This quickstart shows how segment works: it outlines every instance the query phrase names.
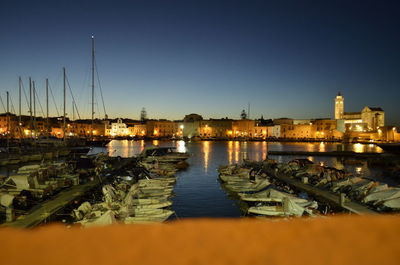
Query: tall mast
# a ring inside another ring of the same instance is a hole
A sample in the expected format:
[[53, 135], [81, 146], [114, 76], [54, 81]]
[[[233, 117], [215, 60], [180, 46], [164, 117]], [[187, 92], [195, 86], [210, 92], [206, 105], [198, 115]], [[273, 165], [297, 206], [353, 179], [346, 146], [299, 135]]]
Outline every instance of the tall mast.
[[91, 127], [90, 134], [91, 138], [93, 137], [94, 119], [94, 84], [94, 76], [95, 58], [94, 41], [94, 37], [92, 34], [92, 108], [91, 123]]
[[10, 123], [9, 106], [9, 93], [10, 92], [6, 91], [7, 99], [7, 117], [6, 115], [7, 121], [7, 150], [9, 150], [9, 146], [10, 130]]
[[33, 128], [34, 126], [35, 135], [36, 137], [36, 126], [37, 128], [36, 123], [36, 96], [35, 81], [32, 81], [33, 91]]
[[64, 66], [63, 71], [63, 83], [64, 93], [64, 97], [63, 114], [63, 137], [65, 141], [66, 125], [66, 71]]
[[49, 131], [49, 110], [48, 95], [48, 78], [46, 78], [46, 135]]
[[31, 137], [33, 137], [33, 127], [32, 110], [32, 81], [30, 76], [29, 78], [29, 90], [30, 98], [29, 105], [30, 121], [30, 127]]
[[21, 92], [22, 80], [20, 76], [19, 78], [19, 123], [18, 125], [20, 128], [21, 124]]
[[7, 110], [7, 132], [9, 135], [9, 128], [10, 130], [9, 122], [10, 124], [9, 113], [9, 93], [10, 92], [6, 91], [6, 98], [7, 102], [6, 100], [7, 106], [6, 104]]

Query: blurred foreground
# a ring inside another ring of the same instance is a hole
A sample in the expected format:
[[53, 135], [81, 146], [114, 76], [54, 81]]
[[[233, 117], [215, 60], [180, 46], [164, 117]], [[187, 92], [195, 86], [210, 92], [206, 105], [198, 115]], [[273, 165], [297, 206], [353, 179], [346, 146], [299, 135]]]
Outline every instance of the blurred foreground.
[[304, 218], [288, 220], [232, 219], [189, 219], [163, 224], [133, 225], [120, 225], [82, 229], [56, 225], [46, 226], [30, 230], [18, 230], [10, 228], [0, 228], [0, 264], [143, 264], [256, 264], [399, 264], [400, 256], [400, 246], [398, 242], [400, 235], [400, 216], [384, 216], [340, 216], [324, 218]]

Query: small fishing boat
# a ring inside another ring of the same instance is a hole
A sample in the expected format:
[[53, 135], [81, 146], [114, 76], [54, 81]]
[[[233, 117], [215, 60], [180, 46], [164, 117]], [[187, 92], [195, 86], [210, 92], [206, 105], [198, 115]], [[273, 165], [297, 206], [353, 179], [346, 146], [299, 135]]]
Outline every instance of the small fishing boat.
[[279, 203], [275, 205], [270, 206], [272, 205], [255, 206], [251, 207], [248, 209], [248, 213], [249, 213], [268, 216], [302, 216], [305, 211], [305, 209], [297, 204], [292, 200], [287, 197], [283, 199], [282, 203]]
[[130, 217], [125, 218], [124, 221], [125, 224], [147, 223], [162, 222], [166, 221], [169, 217], [175, 213], [174, 211], [170, 210], [160, 210], [162, 211], [156, 213], [138, 216]]
[[266, 179], [263, 180], [255, 183], [248, 182], [239, 184], [226, 184], [225, 187], [229, 190], [235, 192], [253, 192], [260, 191], [270, 185], [270, 182]]

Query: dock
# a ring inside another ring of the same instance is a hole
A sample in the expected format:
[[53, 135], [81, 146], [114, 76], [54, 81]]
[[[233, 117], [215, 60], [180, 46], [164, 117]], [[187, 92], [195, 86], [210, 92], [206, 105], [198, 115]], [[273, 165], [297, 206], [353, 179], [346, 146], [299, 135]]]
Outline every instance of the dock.
[[104, 172], [98, 177], [96, 177], [91, 181], [87, 183], [74, 186], [60, 192], [50, 199], [40, 203], [34, 206], [27, 214], [22, 216], [18, 219], [12, 222], [2, 224], [5, 226], [20, 228], [29, 228], [34, 227], [40, 224], [45, 222], [53, 216], [61, 211], [68, 205], [75, 200], [83, 196], [87, 193], [101, 185], [109, 176], [112, 176], [112, 173], [117, 171], [124, 167], [129, 166], [136, 158], [123, 158], [115, 167], [111, 172]]
[[342, 157], [349, 157], [362, 158], [375, 157], [379, 157], [383, 155], [383, 153], [370, 152], [366, 152], [360, 153], [352, 151], [332, 151], [328, 152], [308, 151], [268, 151], [268, 155], [280, 155], [301, 156], [321, 156]]
[[300, 181], [282, 173], [273, 171], [274, 170], [268, 170], [267, 173], [271, 176], [286, 183], [291, 186], [297, 189], [308, 193], [321, 201], [323, 201], [349, 212], [360, 215], [374, 215], [378, 214], [376, 211], [372, 210], [365, 206], [357, 202], [351, 201], [347, 198], [342, 204], [341, 202], [340, 195], [335, 193], [312, 186], [308, 184], [303, 183]]
[[57, 194], [56, 196], [51, 199], [44, 202], [40, 203], [30, 210], [27, 214], [22, 216], [18, 219], [13, 222], [2, 224], [5, 226], [20, 228], [29, 228], [34, 227], [46, 221], [47, 219], [60, 211], [74, 200], [82, 196], [89, 191], [93, 189], [100, 184], [99, 178], [85, 184], [81, 185], [74, 186]]

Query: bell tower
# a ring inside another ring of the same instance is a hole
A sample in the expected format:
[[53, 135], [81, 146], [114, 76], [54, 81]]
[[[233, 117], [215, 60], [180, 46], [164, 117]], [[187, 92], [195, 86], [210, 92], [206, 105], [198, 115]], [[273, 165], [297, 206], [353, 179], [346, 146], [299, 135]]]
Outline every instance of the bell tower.
[[343, 119], [344, 109], [344, 98], [341, 94], [339, 91], [335, 99], [335, 119]]

